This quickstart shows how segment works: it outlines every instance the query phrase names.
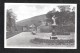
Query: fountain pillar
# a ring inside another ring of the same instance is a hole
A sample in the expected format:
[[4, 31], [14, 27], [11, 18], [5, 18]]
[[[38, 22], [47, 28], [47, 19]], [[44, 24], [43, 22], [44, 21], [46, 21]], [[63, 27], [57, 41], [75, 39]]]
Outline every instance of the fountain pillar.
[[56, 29], [55, 28], [57, 27], [56, 20], [57, 17], [55, 17], [55, 14], [52, 18], [53, 22], [51, 26], [52, 28], [52, 34], [50, 38], [51, 39], [57, 39], [56, 34]]

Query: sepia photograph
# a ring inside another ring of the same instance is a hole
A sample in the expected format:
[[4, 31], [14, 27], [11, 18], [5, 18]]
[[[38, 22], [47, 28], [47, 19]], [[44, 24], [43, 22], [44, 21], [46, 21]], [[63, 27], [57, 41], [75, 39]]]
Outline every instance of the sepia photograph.
[[77, 49], [77, 4], [71, 3], [4, 3], [4, 48], [29, 48], [33, 49], [31, 48], [36, 49]]

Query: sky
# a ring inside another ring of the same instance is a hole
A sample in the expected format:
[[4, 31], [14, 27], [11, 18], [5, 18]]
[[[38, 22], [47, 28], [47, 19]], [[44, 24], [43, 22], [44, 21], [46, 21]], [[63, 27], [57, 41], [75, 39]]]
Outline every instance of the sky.
[[[68, 4], [47, 4], [41, 3], [43, 4], [37, 3], [5, 3], [5, 11], [8, 9], [12, 9], [13, 11], [17, 16], [16, 19], [17, 17], [17, 22], [22, 20], [30, 18], [36, 16], [40, 15], [45, 14], [50, 11], [54, 8], [58, 11], [59, 11], [58, 7], [56, 6], [61, 5], [70, 5]], [[76, 5], [70, 4], [71, 6], [71, 8], [75, 6]]]

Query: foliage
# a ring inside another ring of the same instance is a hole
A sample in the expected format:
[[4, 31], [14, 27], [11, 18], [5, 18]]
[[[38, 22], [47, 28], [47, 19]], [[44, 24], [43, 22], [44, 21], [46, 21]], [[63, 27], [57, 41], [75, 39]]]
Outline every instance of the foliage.
[[16, 16], [15, 15], [10, 8], [8, 11], [7, 9], [7, 26], [8, 30], [12, 31], [11, 30], [11, 26], [13, 29], [17, 29], [15, 27], [15, 20]]
[[54, 12], [50, 11], [46, 14], [47, 20], [47, 22], [51, 22], [52, 24], [52, 16], [56, 15], [54, 16], [57, 17], [56, 22], [58, 25], [65, 25], [68, 24], [66, 25], [73, 24], [74, 24], [75, 19], [74, 21], [75, 17], [75, 12], [73, 10], [71, 13], [70, 8], [70, 6], [58, 6], [59, 10], [60, 8], [60, 12], [58, 11]]

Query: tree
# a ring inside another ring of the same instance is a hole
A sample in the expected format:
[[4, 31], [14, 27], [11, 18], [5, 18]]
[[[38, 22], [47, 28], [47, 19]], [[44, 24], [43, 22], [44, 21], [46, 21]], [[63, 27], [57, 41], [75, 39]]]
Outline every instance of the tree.
[[[60, 17], [59, 17], [62, 21], [61, 25], [62, 24], [65, 24], [63, 25], [74, 23], [75, 19], [74, 21], [75, 17], [75, 12], [71, 12], [70, 9], [71, 11], [70, 5], [61, 5], [63, 6], [58, 6], [58, 7], [60, 10]], [[74, 8], [73, 7], [73, 9], [74, 9]], [[59, 20], [59, 22], [60, 22], [60, 21]]]
[[15, 20], [16, 22], [16, 16], [15, 15], [12, 11], [12, 9], [8, 9], [10, 10], [7, 10], [7, 27], [9, 30], [11, 32], [16, 29]]
[[[55, 11], [55, 12], [50, 11], [46, 14], [47, 22], [49, 22], [53, 23], [52, 18], [55, 14], [55, 17], [57, 17], [56, 20], [56, 24], [59, 26], [55, 27], [55, 29], [53, 30], [58, 31], [62, 32], [59, 30], [72, 31], [74, 31], [74, 28], [75, 24], [74, 26], [75, 22], [75, 11], [70, 12], [72, 11], [70, 11], [70, 6], [60, 5], [62, 6], [58, 6], [59, 10], [60, 8], [60, 13], [59, 11]], [[69, 30], [66, 30], [66, 28], [69, 28]], [[67, 27], [64, 27], [65, 26]], [[70, 29], [70, 27], [71, 27], [71, 28]], [[63, 32], [64, 32], [65, 31], [63, 31]], [[52, 34], [53, 34], [53, 33], [52, 32]]]
[[71, 7], [70, 9], [70, 5], [59, 5], [58, 7], [62, 13], [62, 11], [70, 11]]
[[[56, 15], [54, 16], [57, 17], [56, 22], [58, 25], [64, 25], [72, 23], [74, 23], [75, 19], [74, 21], [75, 17], [75, 12], [73, 10], [71, 13], [70, 9], [71, 11], [70, 5], [59, 5], [58, 8], [60, 9], [60, 13], [59, 11], [54, 11], [53, 13], [53, 10], [48, 12], [46, 15], [47, 19], [47, 22], [49, 22], [53, 23], [52, 18], [52, 16]], [[73, 9], [74, 9], [74, 8], [73, 7]]]
[[46, 15], [46, 19], [47, 17], [46, 21], [52, 23], [53, 23], [52, 17], [55, 15], [56, 16], [58, 16], [59, 12], [57, 11], [53, 8], [53, 10], [48, 12]]

